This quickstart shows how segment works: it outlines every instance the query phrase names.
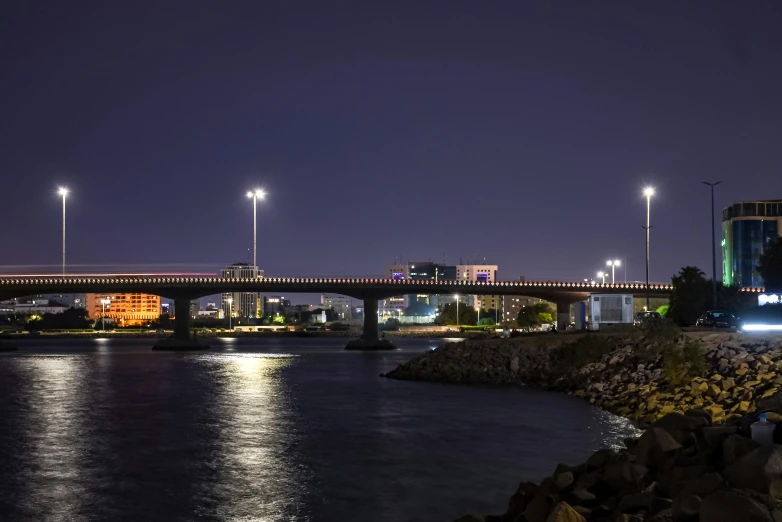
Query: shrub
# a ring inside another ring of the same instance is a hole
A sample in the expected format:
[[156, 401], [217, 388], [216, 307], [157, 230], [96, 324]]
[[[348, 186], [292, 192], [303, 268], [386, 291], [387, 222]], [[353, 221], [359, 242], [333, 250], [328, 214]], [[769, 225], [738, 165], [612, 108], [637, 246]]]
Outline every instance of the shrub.
[[555, 366], [561, 371], [568, 371], [597, 361], [604, 355], [612, 351], [615, 347], [614, 343], [612, 339], [601, 335], [593, 335], [585, 335], [573, 342], [562, 345], [554, 353]]
[[659, 319], [655, 320], [648, 320], [640, 325], [635, 329], [641, 341], [658, 344], [665, 344], [677, 340], [682, 334], [680, 328], [672, 321], [668, 319]]
[[665, 305], [661, 306], [656, 310], [662, 317], [666, 317], [668, 313], [670, 306], [671, 305]]
[[682, 386], [688, 383], [695, 377], [703, 375], [706, 369], [706, 365], [705, 352], [698, 341], [688, 341], [682, 345], [677, 343], [670, 343], [664, 347], [662, 351], [663, 357], [663, 368], [665, 377], [673, 386], [677, 387]]

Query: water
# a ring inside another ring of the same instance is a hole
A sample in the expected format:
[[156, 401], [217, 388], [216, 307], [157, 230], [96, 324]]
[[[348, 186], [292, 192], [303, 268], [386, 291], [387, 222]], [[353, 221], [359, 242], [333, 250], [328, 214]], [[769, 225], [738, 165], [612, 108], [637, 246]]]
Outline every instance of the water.
[[597, 448], [614, 445], [634, 430], [624, 421], [565, 395], [527, 389], [447, 385], [396, 381], [377, 377], [440, 341], [403, 340], [399, 351], [384, 353], [345, 352], [343, 339], [218, 340], [219, 350], [196, 354], [150, 352], [151, 340], [39, 340], [22, 344], [20, 352], [0, 355], [0, 520], [7, 521], [301, 521], [446, 522], [468, 512], [503, 513], [508, 499], [521, 480], [538, 480], [551, 473], [558, 462], [577, 464]]

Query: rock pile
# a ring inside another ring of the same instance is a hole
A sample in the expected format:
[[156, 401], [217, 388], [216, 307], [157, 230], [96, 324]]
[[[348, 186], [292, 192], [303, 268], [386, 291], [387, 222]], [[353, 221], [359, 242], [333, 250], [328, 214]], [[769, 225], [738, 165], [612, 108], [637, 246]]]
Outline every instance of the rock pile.
[[624, 346], [606, 355], [599, 361], [587, 365], [557, 379], [551, 387], [581, 397], [602, 408], [638, 421], [650, 423], [671, 412], [681, 412], [693, 408], [702, 408], [709, 412], [715, 423], [720, 423], [731, 417], [762, 409], [773, 408], [782, 398], [776, 395], [782, 387], [782, 342], [778, 339], [747, 338], [737, 334], [709, 334], [700, 339], [705, 355], [705, 373], [679, 386], [673, 386], [665, 376], [662, 354], [646, 359], [636, 346]]
[[711, 415], [704, 409], [692, 409], [683, 414], [671, 413], [658, 420], [637, 439], [627, 439], [625, 451], [599, 450], [578, 466], [558, 465], [552, 475], [538, 484], [522, 482], [511, 498], [505, 514], [492, 516], [470, 515], [461, 518], [456, 522], [579, 522], [586, 521], [629, 522], [634, 521], [769, 522], [782, 520], [782, 446], [762, 447], [740, 433], [737, 425], [713, 426]]
[[[670, 413], [699, 408], [708, 411], [715, 424], [760, 409], [782, 409], [782, 340], [719, 333], [695, 336], [705, 353], [705, 369], [702, 374], [675, 387], [665, 375], [663, 355], [631, 337], [602, 337], [607, 353], [583, 364], [564, 366], [558, 362], [557, 354], [562, 345], [531, 344], [529, 339], [504, 339], [450, 343], [401, 365], [386, 376], [391, 378], [459, 383], [530, 385], [560, 391], [580, 397], [606, 410], [649, 424]], [[680, 345], [693, 337], [679, 339]]]

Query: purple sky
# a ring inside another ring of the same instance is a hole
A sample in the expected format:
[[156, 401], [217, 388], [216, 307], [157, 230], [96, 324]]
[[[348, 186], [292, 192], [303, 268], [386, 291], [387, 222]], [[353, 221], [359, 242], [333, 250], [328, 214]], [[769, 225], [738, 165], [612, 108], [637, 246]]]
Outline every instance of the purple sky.
[[652, 210], [652, 280], [665, 281], [684, 264], [695, 264], [710, 273], [709, 194], [702, 180], [718, 180], [717, 209], [740, 199], [782, 198], [782, 94], [782, 4], [773, 1], [553, 2], [404, 1], [388, 2], [204, 2], [35, 2], [7, 0], [0, 18], [0, 139], [4, 226], [0, 235], [0, 265], [58, 265], [60, 253], [60, 208], [55, 186], [68, 185], [69, 263], [97, 265], [170, 263], [202, 269], [247, 259], [252, 239], [252, 209], [244, 191], [260, 184], [271, 193], [259, 210], [259, 264], [269, 275], [380, 275], [396, 255], [409, 260], [486, 258], [500, 266], [500, 279], [575, 279], [594, 276], [608, 257], [627, 258], [628, 279], [643, 279], [645, 203], [641, 191], [646, 182], [658, 187]]

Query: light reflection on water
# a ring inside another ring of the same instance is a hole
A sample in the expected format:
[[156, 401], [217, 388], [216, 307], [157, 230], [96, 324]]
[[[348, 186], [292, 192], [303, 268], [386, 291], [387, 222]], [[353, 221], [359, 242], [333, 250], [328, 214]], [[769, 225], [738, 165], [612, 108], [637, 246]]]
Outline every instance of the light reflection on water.
[[152, 353], [145, 343], [110, 341], [28, 348], [0, 356], [0, 521], [182, 521], [427, 522], [452, 520], [467, 512], [501, 512], [520, 480], [538, 480], [551, 473], [558, 462], [577, 464], [597, 448], [615, 445], [634, 430], [626, 422], [569, 396], [519, 388], [461, 386], [395, 381], [377, 377], [440, 342], [426, 339], [400, 341], [400, 351], [367, 354], [344, 351], [344, 340], [315, 339], [258, 341], [229, 339], [213, 352], [197, 354]]
[[225, 500], [218, 510], [223, 520], [237, 520], [248, 513], [253, 513], [253, 520], [267, 522], [283, 520], [292, 516], [301, 502], [299, 483], [296, 473], [298, 466], [287, 450], [293, 445], [297, 427], [281, 415], [291, 407], [290, 400], [276, 373], [290, 365], [292, 357], [278, 354], [232, 354], [228, 355], [207, 355], [198, 357], [199, 364], [206, 366], [220, 384], [206, 408], [214, 410], [210, 416], [218, 420], [218, 451], [215, 457], [216, 478], [214, 497]]
[[38, 499], [41, 519], [54, 519], [71, 520], [84, 516], [85, 479], [82, 475], [85, 471], [86, 450], [83, 443], [88, 427], [83, 423], [89, 407], [84, 389], [83, 366], [78, 357], [45, 356], [27, 359], [20, 370], [28, 381], [27, 393], [30, 428], [26, 433], [29, 464], [22, 471], [21, 482], [28, 488], [27, 497]]

